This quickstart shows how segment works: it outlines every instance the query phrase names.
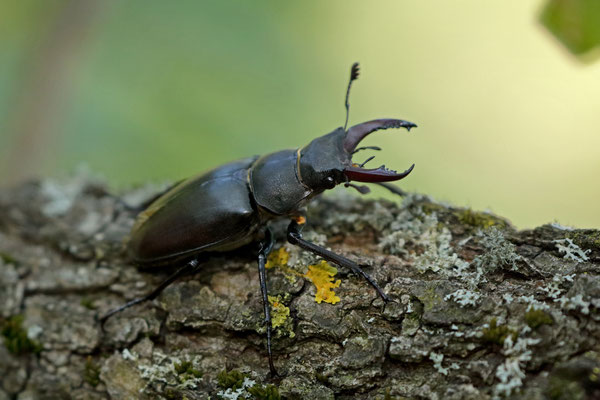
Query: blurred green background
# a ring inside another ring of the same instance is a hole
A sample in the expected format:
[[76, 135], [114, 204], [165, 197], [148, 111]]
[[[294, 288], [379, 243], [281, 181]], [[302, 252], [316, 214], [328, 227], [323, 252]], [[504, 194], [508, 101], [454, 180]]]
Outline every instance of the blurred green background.
[[351, 62], [361, 62], [362, 77], [354, 84], [351, 99], [350, 125], [379, 117], [396, 117], [416, 122], [420, 127], [411, 132], [389, 131], [372, 136], [367, 143], [385, 148], [372, 163], [402, 170], [414, 162], [417, 166], [401, 187], [460, 205], [490, 210], [511, 219], [520, 229], [554, 221], [579, 227], [600, 227], [600, 65], [597, 61], [598, 2], [586, 0], [547, 1], [461, 0], [451, 2], [411, 1], [315, 1], [289, 2], [263, 1], [83, 1], [34, 0], [0, 2], [0, 181], [3, 186], [34, 176], [63, 176], [82, 164], [105, 177], [115, 189], [149, 181], [178, 180], [234, 159], [301, 145], [344, 124], [343, 100]]

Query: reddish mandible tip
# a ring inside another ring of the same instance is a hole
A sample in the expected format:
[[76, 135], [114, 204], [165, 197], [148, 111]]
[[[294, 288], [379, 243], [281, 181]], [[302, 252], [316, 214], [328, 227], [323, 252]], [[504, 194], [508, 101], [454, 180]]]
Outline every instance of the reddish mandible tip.
[[364, 182], [371, 183], [396, 181], [404, 178], [414, 169], [415, 163], [408, 169], [401, 173], [387, 169], [383, 166], [375, 169], [366, 169], [355, 166], [351, 166], [344, 169], [345, 175], [352, 181]]

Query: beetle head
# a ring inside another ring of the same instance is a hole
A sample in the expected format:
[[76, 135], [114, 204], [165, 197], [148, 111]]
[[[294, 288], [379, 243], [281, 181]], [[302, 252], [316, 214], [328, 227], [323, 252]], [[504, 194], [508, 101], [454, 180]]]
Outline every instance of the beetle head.
[[[332, 188], [338, 184], [353, 181], [373, 183], [395, 181], [404, 178], [412, 171], [414, 164], [407, 170], [401, 173], [388, 169], [383, 165], [378, 168], [368, 169], [352, 161], [352, 155], [361, 149], [356, 149], [359, 143], [372, 132], [393, 128], [405, 128], [409, 130], [417, 125], [411, 122], [397, 119], [378, 119], [355, 125], [346, 131], [341, 127], [328, 134], [313, 140], [300, 151], [299, 170], [303, 183], [315, 191], [322, 191]], [[375, 146], [370, 149], [379, 150]]]
[[412, 127], [416, 127], [415, 123], [397, 119], [379, 119], [366, 122], [356, 125], [346, 130], [349, 114], [349, 95], [352, 83], [359, 75], [359, 66], [357, 62], [351, 66], [350, 77], [345, 98], [346, 118], [345, 125], [326, 135], [315, 139], [306, 146], [300, 150], [297, 169], [303, 183], [311, 189], [318, 192], [333, 188], [336, 184], [344, 183], [357, 189], [363, 194], [370, 190], [366, 187], [359, 187], [348, 182], [353, 181], [375, 183], [399, 180], [405, 177], [412, 171], [414, 164], [408, 169], [401, 173], [388, 169], [383, 165], [378, 168], [368, 169], [362, 167], [374, 157], [371, 157], [361, 164], [352, 163], [352, 155], [358, 151], [364, 149], [381, 150], [377, 147], [369, 147], [357, 148], [359, 143], [372, 132], [393, 128], [406, 128], [409, 132]]

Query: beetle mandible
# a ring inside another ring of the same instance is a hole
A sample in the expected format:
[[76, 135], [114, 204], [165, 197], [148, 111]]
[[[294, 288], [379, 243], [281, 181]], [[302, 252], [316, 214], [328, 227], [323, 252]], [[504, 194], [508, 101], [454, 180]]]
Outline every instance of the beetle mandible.
[[254, 242], [258, 243], [258, 269], [267, 334], [267, 347], [270, 372], [276, 376], [271, 349], [271, 324], [265, 266], [267, 257], [274, 244], [268, 223], [274, 219], [287, 218], [291, 220], [287, 230], [287, 241], [342, 267], [348, 268], [365, 279], [386, 303], [389, 299], [374, 280], [352, 261], [302, 238], [302, 228], [306, 221], [305, 206], [315, 196], [342, 183], [364, 194], [369, 191], [368, 187], [353, 185], [351, 181], [379, 184], [397, 193], [403, 193], [398, 189], [385, 183], [402, 179], [410, 173], [415, 165], [401, 173], [382, 167], [371, 169], [362, 168], [372, 157], [359, 165], [352, 161], [352, 154], [364, 149], [380, 150], [375, 146], [357, 148], [358, 144], [373, 131], [402, 127], [408, 130], [417, 126], [412, 122], [396, 119], [378, 119], [362, 123], [347, 129], [349, 110], [349, 94], [352, 83], [359, 75], [358, 63], [353, 63], [345, 97], [346, 121], [344, 126], [313, 140], [304, 147], [244, 159], [225, 164], [199, 176], [182, 181], [154, 198], [146, 209], [138, 215], [131, 232], [128, 248], [132, 261], [140, 266], [149, 267], [180, 263], [184, 265], [145, 297], [136, 299], [107, 313], [101, 319], [102, 323], [112, 315], [136, 304], [156, 298], [164, 288], [181, 276], [198, 270], [201, 265], [198, 257], [200, 253], [229, 251]]

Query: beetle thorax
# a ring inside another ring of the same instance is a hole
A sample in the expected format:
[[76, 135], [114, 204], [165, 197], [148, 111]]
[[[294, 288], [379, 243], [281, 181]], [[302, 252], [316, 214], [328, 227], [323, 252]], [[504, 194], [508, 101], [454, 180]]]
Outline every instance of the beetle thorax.
[[249, 178], [249, 183], [252, 194], [257, 205], [268, 212], [275, 215], [293, 215], [313, 195], [313, 191], [301, 182], [298, 176], [297, 169], [297, 150], [284, 150], [278, 152], [272, 153], [259, 158], [250, 169]]

